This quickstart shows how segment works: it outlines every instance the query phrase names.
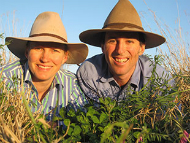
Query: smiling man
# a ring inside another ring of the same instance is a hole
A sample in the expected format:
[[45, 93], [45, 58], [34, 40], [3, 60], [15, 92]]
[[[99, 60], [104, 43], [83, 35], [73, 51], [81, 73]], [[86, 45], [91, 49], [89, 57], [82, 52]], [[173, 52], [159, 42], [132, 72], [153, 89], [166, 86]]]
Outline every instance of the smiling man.
[[8, 47], [11, 52], [19, 58], [19, 60], [7, 65], [3, 66], [0, 70], [2, 73], [2, 79], [5, 84], [9, 90], [16, 88], [19, 92], [23, 89], [22, 82], [23, 82], [25, 94], [28, 90], [30, 95], [26, 98], [29, 98], [37, 105], [32, 107], [32, 111], [34, 112], [40, 109], [42, 113], [47, 114], [47, 119], [50, 120], [52, 119], [52, 114], [48, 114], [57, 106], [57, 113], [59, 113], [59, 109], [68, 105], [70, 105], [75, 108], [79, 108], [86, 102], [85, 97], [80, 88], [75, 74], [61, 68], [62, 65], [66, 63], [69, 64], [79, 64], [85, 60], [87, 56], [88, 52], [88, 48], [86, 44], [80, 43], [67, 43], [67, 37], [66, 32], [64, 26], [58, 13], [52, 12], [44, 12], [39, 14], [33, 24], [29, 37], [24, 38], [14, 37], [6, 37], [6, 42], [10, 41]]
[[[124, 100], [126, 96], [126, 92], [130, 92], [132, 93], [140, 91], [143, 87], [148, 81], [152, 74], [153, 69], [153, 65], [149, 58], [143, 54], [146, 49], [155, 47], [160, 45], [165, 42], [165, 38], [157, 34], [145, 31], [142, 26], [140, 18], [136, 10], [131, 3], [127, 0], [119, 0], [119, 1], [112, 10], [105, 21], [102, 29], [92, 29], [84, 31], [79, 35], [80, 40], [83, 42], [94, 46], [101, 47], [103, 53], [99, 55], [96, 55], [85, 61], [79, 68], [77, 72], [77, 76], [81, 87], [86, 96], [98, 102], [99, 97], [110, 97], [118, 101]], [[160, 77], [169, 79], [172, 76], [167, 76], [168, 74], [164, 68], [159, 65], [156, 65], [156, 74]], [[170, 85], [174, 82], [171, 80]]]

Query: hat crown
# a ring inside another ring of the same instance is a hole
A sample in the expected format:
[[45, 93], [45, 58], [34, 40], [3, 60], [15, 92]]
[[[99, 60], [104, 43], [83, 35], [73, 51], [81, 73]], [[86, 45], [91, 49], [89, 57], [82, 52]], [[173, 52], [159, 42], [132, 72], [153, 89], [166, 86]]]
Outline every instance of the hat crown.
[[131, 4], [129, 0], [119, 0], [119, 1], [112, 10], [108, 16], [105, 22], [104, 21], [104, 25], [103, 29], [104, 28], [110, 25], [115, 24], [119, 25], [119, 24], [123, 25], [121, 24], [127, 25], [125, 24], [133, 25], [140, 28], [141, 30], [142, 28], [143, 30], [142, 25], [139, 15], [133, 5]]
[[35, 35], [40, 35], [47, 36], [51, 35], [60, 39], [64, 39], [64, 41], [67, 41], [67, 36], [65, 28], [60, 17], [58, 13], [54, 12], [52, 12], [46, 11], [48, 12], [44, 12], [38, 15], [33, 24], [30, 32], [29, 37], [31, 37]]

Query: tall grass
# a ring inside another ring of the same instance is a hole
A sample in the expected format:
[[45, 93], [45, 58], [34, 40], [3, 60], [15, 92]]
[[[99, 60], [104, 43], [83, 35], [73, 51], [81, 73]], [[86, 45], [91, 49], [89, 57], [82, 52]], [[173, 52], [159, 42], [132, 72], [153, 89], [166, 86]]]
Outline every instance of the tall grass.
[[[185, 29], [188, 31], [182, 31], [185, 30], [181, 26], [181, 21], [179, 15], [177, 18], [178, 23], [178, 28], [174, 30], [169, 26], [165, 23], [162, 23], [162, 22], [157, 16], [155, 12], [150, 9], [149, 8], [150, 13], [154, 16], [154, 20], [160, 32], [166, 39], [165, 49], [160, 48], [158, 49], [159, 55], [161, 55], [163, 59], [162, 64], [166, 70], [168, 70], [172, 75], [175, 80], [177, 88], [180, 93], [180, 94], [179, 98], [176, 98], [176, 102], [179, 103], [181, 111], [182, 118], [184, 122], [180, 124], [182, 128], [187, 130], [188, 133], [190, 133], [190, 63], [190, 44], [187, 37], [189, 37], [190, 35], [187, 35], [189, 29]], [[176, 3], [177, 5], [177, 0]]]
[[11, 53], [6, 46], [5, 39], [5, 37], [9, 36], [21, 37], [25, 37], [26, 33], [25, 33], [29, 25], [30, 24], [23, 23], [25, 22], [21, 23], [20, 22], [16, 17], [16, 11], [11, 11], [13, 12], [7, 12], [0, 15], [0, 34], [4, 34], [1, 36], [3, 36], [0, 41], [1, 44], [4, 45], [0, 50], [2, 59], [3, 59], [0, 64], [2, 65], [13, 62], [14, 61], [18, 59], [18, 58]]
[[163, 51], [160, 47], [159, 49], [159, 53], [162, 57], [163, 58], [163, 62], [162, 63], [166, 70], [170, 71], [170, 72], [173, 76], [175, 79], [177, 86], [179, 87], [178, 90], [184, 92], [181, 92], [181, 99], [180, 99], [183, 104], [182, 105], [186, 104], [184, 105], [189, 108], [190, 104], [190, 56], [190, 47], [189, 42], [184, 35], [185, 31], [182, 31], [183, 28], [181, 27], [180, 18], [179, 16], [178, 19], [178, 29], [176, 30], [174, 30], [166, 24], [161, 23], [161, 22], [154, 12], [150, 10], [154, 17], [154, 19], [161, 33], [166, 39], [166, 49], [164, 50]]
[[[3, 92], [1, 92], [0, 97], [1, 104], [0, 109], [0, 140], [3, 142], [24, 142], [26, 137], [32, 128], [34, 128], [33, 123], [32, 125], [30, 117], [29, 115], [21, 99], [22, 99], [21, 94], [16, 92], [16, 91], [7, 90], [2, 81], [0, 89], [2, 90], [3, 88]], [[34, 117], [37, 117], [35, 114]]]

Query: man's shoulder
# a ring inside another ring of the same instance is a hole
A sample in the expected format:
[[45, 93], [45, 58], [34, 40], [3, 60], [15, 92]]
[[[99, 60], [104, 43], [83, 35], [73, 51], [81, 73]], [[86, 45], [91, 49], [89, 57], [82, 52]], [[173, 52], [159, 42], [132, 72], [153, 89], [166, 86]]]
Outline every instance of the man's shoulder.
[[143, 74], [145, 77], [150, 77], [152, 74], [154, 67], [155, 69], [155, 71], [158, 76], [162, 76], [170, 73], [164, 69], [166, 68], [164, 68], [164, 67], [160, 65], [155, 63], [155, 61], [150, 59], [149, 57], [145, 55], [141, 55], [140, 57], [139, 55], [139, 60]]
[[102, 68], [104, 61], [104, 55], [103, 54], [100, 54], [96, 55], [88, 59], [84, 62], [80, 68], [83, 67], [83, 68], [87, 68], [89, 65], [91, 67]]
[[77, 71], [77, 75], [78, 77], [83, 76], [83, 78], [87, 79], [91, 78], [96, 77], [102, 74], [104, 69], [105, 69], [105, 64], [107, 63], [105, 63], [103, 54], [98, 54], [100, 55], [96, 55], [90, 58], [83, 62], [83, 64], [79, 67]]

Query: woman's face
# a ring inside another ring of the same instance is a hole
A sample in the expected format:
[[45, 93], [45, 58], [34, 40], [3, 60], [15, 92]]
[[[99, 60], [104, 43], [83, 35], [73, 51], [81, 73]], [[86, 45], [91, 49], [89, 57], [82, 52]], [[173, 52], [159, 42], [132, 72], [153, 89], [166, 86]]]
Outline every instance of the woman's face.
[[32, 76], [32, 80], [36, 82], [43, 81], [52, 82], [54, 78], [55, 75], [61, 67], [67, 60], [68, 53], [65, 51], [66, 47], [65, 45], [56, 43], [35, 42], [29, 42], [29, 44], [25, 54], [28, 60], [29, 68]]

